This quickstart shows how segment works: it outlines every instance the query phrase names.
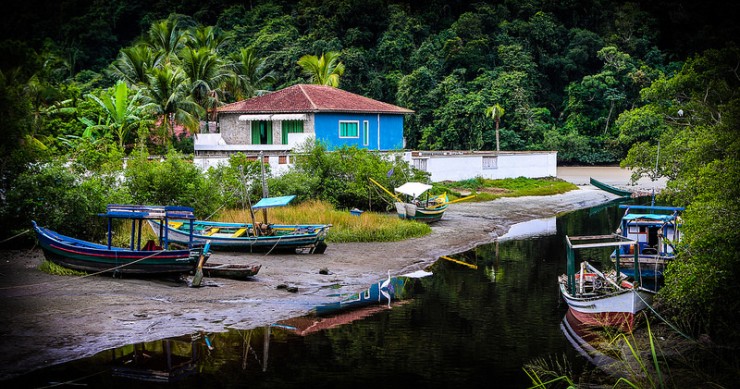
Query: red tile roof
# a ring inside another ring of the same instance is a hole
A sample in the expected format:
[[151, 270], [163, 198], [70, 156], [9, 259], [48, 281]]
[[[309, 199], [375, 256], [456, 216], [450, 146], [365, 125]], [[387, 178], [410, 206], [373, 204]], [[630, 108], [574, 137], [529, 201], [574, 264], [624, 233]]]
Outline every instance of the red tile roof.
[[218, 112], [223, 113], [297, 113], [320, 112], [351, 112], [374, 113], [403, 114], [414, 113], [411, 110], [375, 100], [336, 88], [328, 86], [305, 84], [298, 84], [269, 94], [229, 104], [218, 108]]

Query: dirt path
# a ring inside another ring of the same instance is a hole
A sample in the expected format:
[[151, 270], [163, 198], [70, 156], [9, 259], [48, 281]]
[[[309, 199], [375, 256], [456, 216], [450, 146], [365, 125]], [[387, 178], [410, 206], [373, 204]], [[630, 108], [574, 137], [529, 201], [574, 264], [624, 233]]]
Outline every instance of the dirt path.
[[[3, 302], [0, 325], [3, 341], [0, 347], [0, 380], [43, 367], [88, 356], [104, 350], [133, 343], [192, 333], [201, 330], [210, 332], [253, 328], [304, 314], [315, 305], [330, 301], [336, 293], [355, 292], [386, 276], [388, 271], [395, 275], [424, 268], [443, 255], [458, 253], [494, 240], [508, 231], [511, 225], [530, 220], [555, 216], [562, 213], [601, 204], [615, 198], [611, 194], [586, 186], [578, 190], [556, 196], [503, 199], [482, 203], [456, 203], [449, 208], [442, 221], [435, 224], [431, 235], [401, 242], [330, 244], [324, 255], [268, 255], [229, 253], [215, 253], [212, 262], [262, 262], [262, 269], [254, 280], [245, 282], [206, 278], [208, 287], [192, 288], [172, 282], [135, 279], [116, 279], [105, 276], [81, 278], [50, 276], [35, 269], [44, 257], [39, 249], [0, 251], [0, 296]], [[296, 294], [275, 287], [281, 284], [298, 287]], [[328, 275], [319, 274], [322, 268], [330, 270]], [[331, 285], [341, 285], [341, 289], [332, 289]]]

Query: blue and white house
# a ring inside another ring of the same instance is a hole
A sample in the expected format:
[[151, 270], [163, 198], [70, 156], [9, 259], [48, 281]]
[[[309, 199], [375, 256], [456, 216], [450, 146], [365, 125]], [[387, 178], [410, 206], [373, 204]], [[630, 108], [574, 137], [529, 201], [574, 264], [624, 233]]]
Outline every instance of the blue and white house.
[[227, 161], [232, 154], [239, 152], [256, 159], [260, 152], [275, 174], [280, 174], [288, 170], [292, 164], [291, 156], [296, 149], [310, 140], [321, 142], [330, 150], [345, 146], [352, 146], [381, 152], [400, 153], [410, 165], [430, 173], [432, 181], [459, 180], [477, 177], [489, 178], [544, 177], [557, 176], [556, 151], [533, 152], [479, 151], [406, 151], [403, 133], [405, 115], [414, 114], [411, 110], [375, 100], [328, 86], [299, 84], [278, 91], [223, 106], [218, 109], [218, 133], [200, 133], [195, 140], [195, 163], [205, 169]]
[[233, 153], [242, 152], [252, 157], [263, 151], [264, 158], [280, 171], [281, 165], [289, 165], [290, 152], [310, 138], [323, 143], [330, 150], [345, 146], [352, 146], [379, 151], [400, 150], [404, 148], [403, 126], [404, 115], [413, 113], [413, 111], [358, 95], [336, 88], [318, 85], [299, 84], [272, 93], [227, 105], [218, 109], [218, 134], [199, 134], [195, 143], [196, 158], [200, 157], [202, 166], [206, 167], [227, 159]]

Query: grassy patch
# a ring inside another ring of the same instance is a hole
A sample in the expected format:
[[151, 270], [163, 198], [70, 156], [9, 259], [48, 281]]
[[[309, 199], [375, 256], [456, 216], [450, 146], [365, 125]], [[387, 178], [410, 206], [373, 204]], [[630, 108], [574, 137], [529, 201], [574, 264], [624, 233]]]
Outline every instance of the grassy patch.
[[469, 201], [488, 201], [503, 197], [542, 196], [559, 194], [577, 189], [577, 185], [555, 178], [542, 178], [536, 179], [520, 177], [518, 178], [496, 179], [496, 180], [477, 177], [477, 178], [454, 182], [448, 181], [434, 184], [435, 192], [439, 192], [446, 191], [451, 198], [462, 197], [472, 194], [477, 195]]
[[66, 268], [48, 260], [44, 260], [38, 267], [38, 269], [44, 272], [52, 275], [71, 276], [84, 276], [88, 274], [85, 272], [75, 270]]
[[[268, 211], [268, 222], [276, 224], [333, 224], [327, 237], [327, 242], [379, 242], [398, 241], [426, 235], [431, 232], [431, 228], [423, 223], [403, 220], [393, 215], [383, 214], [372, 212], [364, 212], [360, 217], [352, 215], [347, 210], [337, 210], [329, 204], [318, 201], [308, 201], [295, 206], [291, 206], [272, 209]], [[232, 210], [222, 211], [214, 220], [231, 222], [252, 223], [248, 210]], [[256, 221], [262, 221], [262, 212], [258, 210], [255, 214]]]

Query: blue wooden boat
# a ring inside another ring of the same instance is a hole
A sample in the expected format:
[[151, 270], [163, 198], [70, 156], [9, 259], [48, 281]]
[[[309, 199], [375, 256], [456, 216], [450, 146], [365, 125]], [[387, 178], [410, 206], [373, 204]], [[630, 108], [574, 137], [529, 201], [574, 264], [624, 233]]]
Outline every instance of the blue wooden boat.
[[626, 190], [620, 189], [615, 187], [599, 181], [593, 178], [590, 178], [590, 184], [600, 189], [619, 196], [626, 197], [631, 197], [633, 192]]
[[[634, 278], [634, 250], [638, 250], [636, 258], [638, 262], [640, 275], [643, 278], [651, 279], [661, 278], [666, 266], [675, 256], [675, 246], [681, 239], [681, 221], [680, 214], [685, 208], [681, 207], [661, 206], [619, 205], [619, 209], [626, 209], [616, 233], [621, 236], [637, 242], [637, 246], [621, 247], [611, 254], [611, 258], [618, 266], [621, 272]], [[616, 262], [617, 254], [621, 260]]]
[[[63, 235], [44, 227], [38, 226], [36, 222], [32, 221], [37, 238], [46, 258], [59, 265], [79, 271], [137, 275], [151, 275], [182, 274], [195, 271], [199, 261], [207, 260], [208, 252], [201, 247], [195, 247], [195, 243], [192, 239], [188, 241], [187, 249], [169, 249], [166, 236], [158, 242], [151, 240], [142, 245], [142, 227], [145, 220], [162, 220], [166, 223], [171, 218], [193, 221], [193, 209], [186, 207], [161, 206], [123, 205], [107, 205], [107, 212], [99, 215], [108, 219], [107, 245], [77, 239]], [[117, 247], [112, 245], [112, 227], [114, 219], [131, 219], [131, 232], [129, 247]]]
[[[325, 239], [332, 224], [310, 224], [288, 225], [260, 223], [239, 223], [198, 220], [193, 221], [173, 219], [164, 224], [159, 220], [151, 219], [149, 223], [157, 235], [172, 243], [187, 244], [191, 239], [197, 243], [211, 241], [211, 249], [255, 252], [306, 249], [311, 253], [320, 254], [324, 252], [327, 246]], [[295, 196], [264, 198], [251, 208], [256, 210], [287, 205]], [[257, 225], [256, 231], [253, 224]]]

